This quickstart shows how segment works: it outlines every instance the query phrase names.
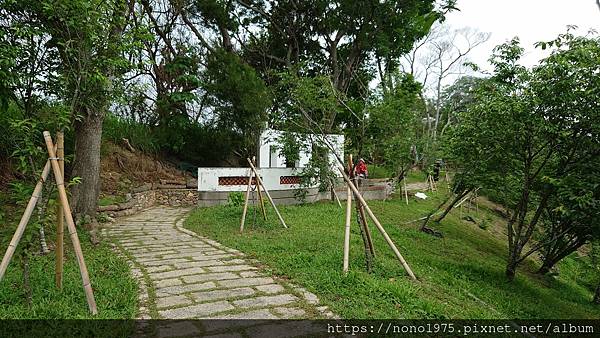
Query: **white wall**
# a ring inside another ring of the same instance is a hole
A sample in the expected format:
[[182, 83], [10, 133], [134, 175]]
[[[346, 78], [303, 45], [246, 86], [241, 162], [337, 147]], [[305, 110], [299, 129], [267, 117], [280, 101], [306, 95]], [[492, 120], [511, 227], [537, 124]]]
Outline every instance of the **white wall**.
[[[220, 177], [232, 177], [239, 176], [246, 177], [250, 175], [250, 168], [198, 168], [198, 191], [221, 191], [225, 192], [234, 191], [246, 191], [248, 185], [224, 185], [220, 186], [218, 182]], [[258, 172], [265, 186], [269, 190], [292, 190], [300, 187], [294, 184], [280, 184], [280, 176], [298, 176], [300, 172], [298, 169], [290, 168], [260, 168]]]
[[[285, 168], [286, 166], [284, 157], [278, 149], [280, 145], [277, 141], [282, 135], [282, 131], [267, 129], [262, 134], [260, 139], [259, 154], [259, 167], [264, 168]], [[303, 149], [300, 153], [300, 158], [296, 165], [297, 168], [302, 168], [307, 166], [311, 156], [311, 139], [316, 140], [316, 136], [304, 135], [308, 139], [304, 141], [307, 143], [303, 145]], [[344, 136], [340, 135], [330, 134], [325, 136], [333, 145], [338, 156], [342, 159], [344, 158]], [[329, 161], [331, 165], [335, 165], [338, 163], [335, 155], [330, 153], [329, 156]], [[271, 149], [274, 152], [271, 154]]]

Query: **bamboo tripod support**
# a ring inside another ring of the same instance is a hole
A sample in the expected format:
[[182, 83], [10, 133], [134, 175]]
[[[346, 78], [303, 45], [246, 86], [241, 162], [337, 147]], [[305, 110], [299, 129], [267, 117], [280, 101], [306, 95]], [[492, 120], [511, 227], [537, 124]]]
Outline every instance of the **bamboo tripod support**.
[[281, 223], [284, 227], [285, 228], [287, 228], [287, 226], [275, 204], [273, 200], [268, 191], [264, 185], [261, 178], [252, 162], [248, 157], [247, 160], [253, 173], [256, 178], [257, 185], [257, 189], [258, 191], [258, 186], [262, 186], [263, 189], [269, 201], [273, 207]]
[[403, 178], [404, 194], [405, 199], [406, 201], [406, 205], [410, 204], [409, 203], [408, 198], [408, 194], [406, 181], [406, 177], [404, 178]]
[[347, 274], [349, 269], [349, 256], [350, 234], [351, 217], [352, 199], [352, 192], [349, 186], [347, 188], [347, 201], [346, 205], [345, 224], [344, 244], [343, 263], [343, 270], [344, 274]]
[[41, 177], [36, 186], [30, 200], [11, 241], [0, 266], [0, 280], [2, 279], [11, 260], [15, 250], [23, 234], [27, 224], [38, 201], [43, 185], [47, 178], [51, 168], [52, 168], [58, 190], [60, 200], [67, 223], [70, 237], [73, 244], [81, 275], [86, 298], [90, 312], [94, 315], [98, 314], [96, 304], [91, 286], [87, 269], [84, 259], [72, 214], [68, 201], [62, 172], [56, 156], [56, 148], [53, 143], [49, 132], [44, 131], [44, 137], [48, 152], [49, 158], [42, 172]]
[[[264, 203], [264, 200], [261, 191], [260, 185], [258, 184], [256, 184], [256, 190], [258, 195], [261, 208], [263, 216], [263, 218], [266, 222], [267, 218], [266, 211]], [[256, 163], [255, 158], [254, 156], [252, 160], [252, 161], [254, 164]]]
[[[56, 254], [55, 263], [55, 280], [56, 286], [62, 290], [64, 253], [64, 212], [62, 203], [58, 200], [56, 213], [57, 221], [57, 237], [55, 253]], [[56, 155], [59, 159], [59, 165], [61, 174], [60, 179], [64, 181], [64, 134], [61, 132], [57, 132], [57, 150]]]
[[247, 212], [249, 199], [250, 194], [251, 190], [253, 171], [252, 173], [252, 170], [249, 170], [248, 181], [247, 189], [245, 197], [245, 199], [242, 216], [240, 227], [240, 232], [243, 232], [244, 228], [245, 220]]
[[[373, 245], [371, 233], [368, 225], [366, 215], [365, 217], [364, 207], [361, 203], [357, 203], [356, 205], [358, 213], [358, 222], [360, 227], [361, 227], [365, 234], [369, 251], [372, 256], [375, 257], [374, 245]], [[354, 186], [358, 186], [357, 176], [355, 175], [353, 158], [351, 153], [348, 157], [348, 171], [353, 179]], [[355, 199], [358, 200], [358, 196], [356, 196]]]
[[363, 205], [366, 210], [368, 215], [373, 221], [380, 232], [404, 268], [409, 276], [414, 280], [416, 280], [416, 277], [407, 263], [381, 224], [373, 213], [370, 208], [367, 204], [364, 199], [360, 194], [358, 190], [347, 175], [344, 169], [340, 167], [339, 170], [342, 174], [348, 186], [353, 192], [359, 203]]
[[31, 216], [38, 201], [45, 182], [49, 174], [51, 165], [49, 159], [44, 167], [40, 178], [34, 189], [34, 190], [22, 217], [13, 236], [1, 263], [0, 264], [0, 281], [1, 281], [11, 260], [17, 246], [20, 241]]

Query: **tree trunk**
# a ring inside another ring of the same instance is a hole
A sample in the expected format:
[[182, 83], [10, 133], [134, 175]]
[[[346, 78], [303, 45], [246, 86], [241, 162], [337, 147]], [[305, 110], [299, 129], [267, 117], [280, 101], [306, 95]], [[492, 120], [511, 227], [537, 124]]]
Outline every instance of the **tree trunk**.
[[75, 156], [72, 173], [72, 177], [81, 177], [81, 183], [73, 187], [72, 192], [72, 202], [74, 211], [78, 220], [87, 215], [91, 217], [95, 216], [100, 189], [100, 152], [102, 131], [102, 127], [104, 116], [104, 112], [93, 112], [88, 114], [82, 120], [75, 123]]
[[509, 281], [513, 281], [515, 277], [516, 273], [516, 270], [519, 263], [520, 249], [519, 251], [518, 243], [515, 248], [511, 248], [510, 250], [505, 273], [507, 278]]
[[451, 203], [438, 218], [434, 220], [435, 223], [439, 223], [445, 218], [458, 202], [473, 190], [474, 189], [466, 189], [462, 194], [458, 194], [455, 198]]

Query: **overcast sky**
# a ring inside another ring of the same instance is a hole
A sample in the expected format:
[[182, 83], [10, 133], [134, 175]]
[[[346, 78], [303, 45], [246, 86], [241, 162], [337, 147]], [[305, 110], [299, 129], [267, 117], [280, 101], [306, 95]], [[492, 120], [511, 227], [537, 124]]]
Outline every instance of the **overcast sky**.
[[473, 51], [469, 59], [485, 69], [489, 69], [488, 59], [494, 47], [516, 36], [520, 38], [526, 54], [522, 61], [524, 65], [531, 66], [544, 57], [544, 53], [533, 46], [537, 41], [548, 41], [553, 39], [560, 33], [566, 32], [566, 25], [575, 25], [579, 27], [578, 33], [584, 36], [591, 28], [600, 32], [600, 11], [595, 0], [458, 0], [457, 6], [460, 10], [448, 14], [446, 23], [454, 28], [471, 27], [483, 32], [491, 33], [490, 39], [483, 45]]

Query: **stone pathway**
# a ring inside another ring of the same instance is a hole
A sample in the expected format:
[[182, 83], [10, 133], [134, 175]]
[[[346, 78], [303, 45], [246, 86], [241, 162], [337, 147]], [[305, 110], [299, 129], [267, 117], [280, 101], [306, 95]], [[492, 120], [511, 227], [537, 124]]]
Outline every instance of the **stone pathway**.
[[163, 207], [156, 207], [126, 218], [118, 219], [115, 224], [103, 230], [103, 235], [109, 237], [129, 260], [132, 267], [132, 272], [140, 281], [140, 319], [187, 319], [191, 318], [236, 319], [261, 319], [332, 318], [336, 317], [325, 307], [318, 306], [318, 297], [302, 288], [274, 278], [262, 272], [239, 251], [226, 247], [215, 241], [198, 235], [182, 227], [183, 220], [189, 209]]

